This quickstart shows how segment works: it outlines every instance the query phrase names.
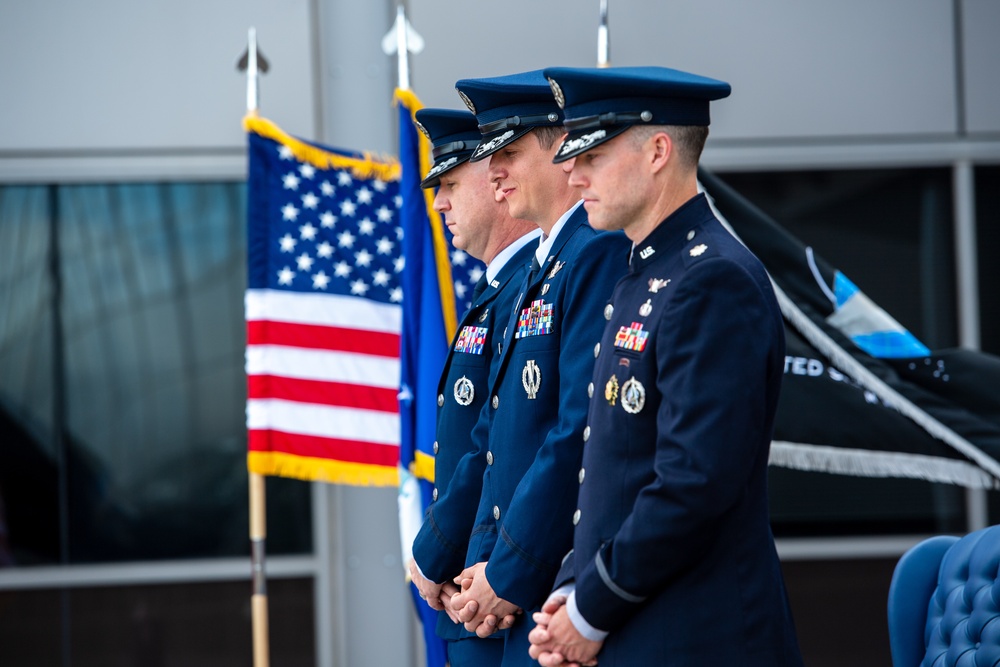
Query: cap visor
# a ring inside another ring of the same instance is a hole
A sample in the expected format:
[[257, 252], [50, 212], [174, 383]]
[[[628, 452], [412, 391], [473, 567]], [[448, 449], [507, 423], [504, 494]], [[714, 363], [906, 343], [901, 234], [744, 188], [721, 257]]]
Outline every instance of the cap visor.
[[489, 139], [484, 138], [473, 152], [470, 161], [475, 162], [484, 159], [503, 147], [517, 140], [529, 132], [535, 126], [531, 126], [512, 130], [507, 130]]
[[561, 163], [573, 158], [621, 134], [633, 125], [605, 127], [594, 130], [584, 131], [570, 134], [564, 140], [556, 152], [553, 163]]

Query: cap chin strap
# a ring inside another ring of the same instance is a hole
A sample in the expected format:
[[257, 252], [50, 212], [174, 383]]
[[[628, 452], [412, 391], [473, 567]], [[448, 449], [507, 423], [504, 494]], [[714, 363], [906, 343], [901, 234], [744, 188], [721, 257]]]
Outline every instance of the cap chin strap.
[[647, 123], [651, 122], [653, 118], [652, 112], [645, 110], [640, 112], [626, 112], [622, 113], [612, 112], [564, 120], [564, 127], [569, 133], [595, 128], [613, 125], [633, 124], [638, 122]]
[[455, 152], [475, 149], [479, 145], [479, 140], [466, 140], [464, 141], [455, 141], [433, 148], [431, 152], [432, 157], [435, 161], [440, 156]]
[[555, 123], [559, 122], [559, 114], [552, 112], [551, 113], [526, 116], [513, 116], [484, 124], [478, 125], [481, 134], [486, 135], [511, 128], [520, 127], [542, 122]]

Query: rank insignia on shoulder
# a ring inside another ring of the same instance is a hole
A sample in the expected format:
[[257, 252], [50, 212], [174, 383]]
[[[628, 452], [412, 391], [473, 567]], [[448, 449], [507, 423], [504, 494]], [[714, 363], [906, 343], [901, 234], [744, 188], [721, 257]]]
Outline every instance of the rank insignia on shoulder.
[[655, 249], [651, 246], [647, 246], [641, 250], [639, 254], [642, 259], [646, 259], [655, 253]]
[[629, 327], [622, 325], [615, 337], [614, 347], [621, 349], [643, 352], [648, 338], [649, 331], [643, 331], [642, 323], [633, 322]]
[[625, 411], [631, 414], [637, 414], [643, 409], [645, 401], [645, 388], [639, 381], [632, 377], [623, 385], [621, 396], [622, 406]]
[[704, 244], [700, 244], [691, 248], [689, 252], [691, 257], [697, 257], [703, 254], [708, 248], [708, 246]]
[[649, 286], [649, 292], [656, 293], [670, 283], [670, 279], [655, 279], [651, 278], [648, 282]]
[[611, 406], [614, 406], [617, 400], [619, 391], [619, 384], [616, 375], [612, 375], [608, 381], [605, 388], [605, 398]]
[[549, 279], [553, 278], [565, 265], [565, 261], [557, 261], [553, 266], [547, 277]]
[[489, 307], [486, 307], [478, 319], [479, 323], [485, 322], [488, 316], [489, 312]]
[[480, 355], [483, 351], [488, 331], [488, 327], [480, 327], [468, 325], [463, 327], [455, 344], [454, 350], [457, 352]]
[[646, 317], [650, 315], [652, 311], [651, 299], [648, 299], [639, 309], [639, 313], [642, 317]]
[[541, 372], [534, 360], [529, 360], [522, 372], [522, 382], [523, 386], [526, 391], [528, 400], [537, 398], [537, 392], [540, 387], [541, 376]]
[[462, 406], [468, 406], [473, 402], [475, 394], [475, 389], [473, 383], [464, 375], [456, 381], [454, 385], [454, 397], [456, 402]]
[[553, 323], [552, 304], [546, 304], [543, 300], [539, 299], [532, 302], [530, 306], [521, 310], [518, 321], [515, 338], [523, 338], [529, 336], [551, 334]]

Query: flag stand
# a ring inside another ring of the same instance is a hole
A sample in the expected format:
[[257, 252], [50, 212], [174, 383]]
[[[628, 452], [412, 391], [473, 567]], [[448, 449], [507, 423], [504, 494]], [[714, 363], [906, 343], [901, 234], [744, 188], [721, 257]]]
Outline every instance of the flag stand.
[[[264, 476], [258, 473], [249, 472], [249, 534], [251, 545], [252, 586], [251, 605], [253, 667], [269, 667], [269, 638], [268, 605], [265, 564], [266, 542], [266, 498]], [[248, 48], [238, 64], [238, 68], [247, 72], [247, 115], [255, 117], [258, 115], [259, 98], [258, 79], [260, 72], [267, 72], [267, 62], [261, 54], [259, 62], [256, 40], [256, 32], [254, 26], [248, 29]]]

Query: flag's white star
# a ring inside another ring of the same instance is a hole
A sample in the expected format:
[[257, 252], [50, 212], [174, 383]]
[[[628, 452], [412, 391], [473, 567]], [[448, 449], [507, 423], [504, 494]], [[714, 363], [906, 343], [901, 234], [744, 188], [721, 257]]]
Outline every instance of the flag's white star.
[[300, 227], [300, 235], [302, 239], [310, 241], [315, 239], [318, 231], [311, 223], [307, 223]]
[[385, 236], [376, 242], [376, 248], [378, 254], [383, 254], [387, 255], [391, 254], [395, 244]]
[[299, 170], [303, 178], [311, 179], [315, 176], [316, 170], [314, 166], [307, 163], [305, 163], [300, 166]]
[[373, 192], [366, 188], [362, 188], [357, 191], [357, 200], [359, 204], [371, 204]]
[[373, 258], [373, 257], [367, 250], [363, 249], [355, 254], [356, 261], [356, 265], [360, 267], [369, 267]]
[[351, 293], [357, 295], [362, 295], [366, 294], [369, 289], [369, 287], [366, 283], [359, 279], [350, 283]]
[[456, 297], [460, 299], [464, 298], [466, 290], [466, 286], [463, 282], [459, 281], [455, 281], [454, 286]]
[[474, 267], [469, 271], [470, 282], [474, 283], [478, 282], [483, 275], [483, 271], [482, 267], [478, 265]]
[[345, 248], [352, 248], [355, 241], [356, 236], [355, 238], [349, 231], [345, 231], [337, 236], [338, 240], [338, 246]]
[[364, 235], [369, 235], [373, 234], [375, 227], [375, 223], [368, 218], [364, 218], [364, 219], [358, 223], [359, 232]]
[[397, 195], [393, 198], [393, 202], [396, 208], [398, 209], [402, 207], [403, 200], [401, 196]]
[[405, 266], [405, 261], [404, 257], [400, 256], [393, 261], [394, 267], [394, 271], [397, 273], [401, 273]]
[[308, 193], [302, 196], [303, 207], [307, 209], [316, 209], [319, 201], [319, 199], [314, 193]]
[[328, 211], [323, 213], [319, 217], [321, 226], [325, 228], [333, 228], [338, 220], [337, 216]]
[[383, 205], [376, 212], [377, 217], [380, 222], [388, 222], [392, 220], [393, 214], [387, 206]]
[[330, 277], [326, 275], [323, 271], [319, 271], [318, 273], [313, 275], [313, 287], [316, 289], [326, 289], [330, 281]]
[[283, 178], [283, 185], [285, 189], [297, 190], [300, 180], [294, 173], [287, 173]]
[[304, 253], [296, 258], [298, 268], [303, 271], [309, 271], [313, 265], [314, 261], [308, 254]]
[[349, 216], [354, 216], [356, 209], [356, 205], [349, 200], [345, 200], [341, 202], [341, 214]]
[[327, 241], [323, 241], [322, 243], [317, 246], [317, 254], [319, 257], [328, 259], [332, 257], [333, 251], [333, 247]]
[[373, 274], [373, 284], [379, 286], [383, 287], [387, 285], [390, 277], [390, 274], [383, 269], [380, 269]]
[[468, 257], [468, 255], [463, 251], [457, 248], [452, 255], [452, 264], [456, 266], [464, 266]]
[[398, 303], [402, 302], [403, 298], [403, 290], [399, 287], [394, 287], [390, 292], [390, 301], [394, 303]]
[[294, 249], [297, 242], [291, 235], [286, 233], [287, 234], [279, 239], [280, 246], [281, 252], [292, 252]]
[[323, 195], [328, 196], [332, 196], [335, 191], [335, 187], [328, 181], [324, 180], [320, 185], [320, 190]]
[[346, 171], [340, 171], [337, 173], [338, 185], [343, 186], [350, 186], [352, 183], [352, 178], [350, 174]]
[[402, 240], [404, 235], [403, 230], [404, 229], [400, 226], [395, 228], [396, 232], [397, 240], [401, 241]]
[[296, 273], [286, 266], [282, 270], [278, 272], [278, 281], [279, 285], [291, 285]]
[[375, 179], [372, 183], [372, 185], [376, 191], [380, 192], [384, 192], [386, 189], [386, 183], [380, 179]]
[[278, 151], [280, 159], [285, 160], [292, 160], [294, 157], [292, 150], [286, 145], [280, 145]]
[[335, 272], [335, 276], [342, 278], [345, 278], [349, 276], [353, 269], [347, 262], [342, 261], [334, 265]]
[[290, 221], [296, 221], [299, 211], [295, 206], [289, 203], [282, 207], [282, 214], [283, 220]]

